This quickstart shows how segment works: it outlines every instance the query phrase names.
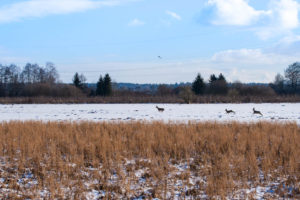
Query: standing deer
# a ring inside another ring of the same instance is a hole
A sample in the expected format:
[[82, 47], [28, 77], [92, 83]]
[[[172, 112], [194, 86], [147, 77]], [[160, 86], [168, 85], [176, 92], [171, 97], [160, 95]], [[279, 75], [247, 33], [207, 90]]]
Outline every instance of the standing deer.
[[226, 113], [228, 114], [232, 113], [235, 114], [235, 111], [231, 110], [229, 110], [225, 109]]
[[157, 105], [156, 107], [159, 112], [163, 112], [164, 110], [164, 108], [159, 108]]
[[262, 116], [264, 115], [259, 111], [254, 109], [256, 108], [253, 108], [253, 109], [253, 114], [258, 114]]

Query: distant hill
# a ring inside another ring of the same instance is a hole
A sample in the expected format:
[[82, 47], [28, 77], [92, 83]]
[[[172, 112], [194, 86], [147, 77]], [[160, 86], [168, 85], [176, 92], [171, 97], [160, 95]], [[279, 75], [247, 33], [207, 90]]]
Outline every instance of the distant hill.
[[[118, 89], [128, 90], [133, 91], [144, 91], [155, 92], [157, 89], [159, 85], [163, 85], [161, 84], [146, 84], [128, 83], [113, 83], [113, 88]], [[179, 86], [191, 85], [192, 83], [187, 82], [185, 83], [166, 84], [163, 84], [171, 88], [175, 88]], [[244, 84], [244, 83], [242, 84], [252, 86], [257, 85], [264, 86], [268, 86], [268, 84], [266, 83], [248, 83]], [[96, 88], [96, 83], [88, 83], [88, 87], [91, 88]], [[229, 88], [231, 85], [231, 83], [229, 83]]]
[[[126, 83], [113, 83], [113, 87], [116, 89], [120, 89], [134, 91], [156, 91], [159, 85], [163, 85], [161, 84], [144, 84]], [[190, 85], [192, 84], [190, 83], [177, 83], [173, 84], [162, 84], [171, 88], [175, 88], [179, 86]], [[89, 83], [88, 86], [90, 88], [96, 88], [96, 84], [94, 83]]]

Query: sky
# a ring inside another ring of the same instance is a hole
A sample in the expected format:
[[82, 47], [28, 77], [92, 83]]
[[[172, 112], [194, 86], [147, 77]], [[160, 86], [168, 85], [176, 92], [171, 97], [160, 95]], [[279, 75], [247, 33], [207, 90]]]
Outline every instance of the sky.
[[300, 60], [300, 0], [150, 0], [0, 0], [0, 63], [4, 65], [14, 63], [22, 68], [28, 62], [44, 66], [46, 62], [53, 62], [59, 72], [61, 81], [70, 83], [75, 72], [83, 73], [89, 82], [96, 82], [100, 76], [108, 72], [115, 82], [145, 83], [161, 83], [192, 82], [199, 72], [206, 81], [212, 73], [216, 74], [223, 73], [228, 81], [257, 82], [267, 83], [272, 82], [277, 73], [283, 74], [288, 65]]

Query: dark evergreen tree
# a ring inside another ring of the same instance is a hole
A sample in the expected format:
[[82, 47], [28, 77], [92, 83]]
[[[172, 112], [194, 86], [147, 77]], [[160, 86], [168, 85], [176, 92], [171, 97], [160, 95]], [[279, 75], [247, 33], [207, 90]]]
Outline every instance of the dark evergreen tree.
[[210, 76], [210, 81], [209, 79], [210, 84], [209, 89], [209, 93], [213, 94], [222, 95], [226, 95], [228, 92], [228, 86], [225, 78], [223, 74], [221, 73], [218, 78], [214, 75], [214, 74]]
[[221, 72], [218, 78], [219, 81], [225, 81], [226, 83], [226, 80], [223, 74]]
[[81, 83], [78, 73], [76, 72], [73, 78], [73, 85], [78, 88], [82, 87], [81, 86]]
[[112, 86], [111, 79], [109, 75], [110, 74], [106, 74], [104, 78], [104, 95], [107, 96], [111, 95], [112, 93]]
[[205, 88], [205, 84], [203, 79], [200, 74], [201, 73], [199, 73], [194, 81], [192, 85], [192, 90], [196, 95], [200, 95], [204, 93]]
[[228, 84], [226, 80], [226, 79], [222, 73], [221, 72], [218, 78], [218, 84], [217, 91], [218, 89], [217, 93], [222, 95], [226, 95], [228, 92]]
[[104, 86], [104, 80], [100, 74], [100, 77], [97, 83], [96, 95], [98, 95], [103, 96], [104, 94], [104, 88], [105, 84]]
[[210, 76], [209, 83], [212, 83], [218, 80], [216, 76], [214, 75], [216, 74], [213, 74]]

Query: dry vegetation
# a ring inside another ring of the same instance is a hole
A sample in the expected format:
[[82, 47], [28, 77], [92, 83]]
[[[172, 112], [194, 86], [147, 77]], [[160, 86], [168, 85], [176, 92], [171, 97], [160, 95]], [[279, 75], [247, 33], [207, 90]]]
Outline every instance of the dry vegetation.
[[168, 199], [180, 198], [191, 199], [228, 198], [233, 199], [258, 198], [258, 190], [267, 188], [268, 192], [263, 193], [263, 198], [300, 198], [300, 128], [295, 124], [274, 124], [265, 122], [253, 124], [241, 124], [237, 123], [223, 124], [212, 123], [166, 124], [158, 122], [148, 123], [137, 122], [127, 123], [100, 123], [84, 122], [80, 123], [36, 122], [10, 122], [0, 124], [0, 199], [22, 199], [26, 198], [65, 199], [83, 199], [87, 197], [103, 197], [108, 199], [131, 198], [152, 198]]
[[[124, 94], [120, 95], [116, 95], [105, 97], [88, 97], [81, 95], [74, 97], [48, 97], [44, 96], [34, 97], [0, 97], [0, 104], [43, 104], [47, 103], [54, 104], [63, 104], [67, 103], [71, 104], [86, 103], [94, 104], [105, 103], [161, 103], [187, 103], [182, 96], [170, 95], [160, 96], [145, 94], [134, 95], [130, 94]], [[300, 95], [294, 95], [278, 96], [280, 95], [258, 96], [253, 95], [237, 96], [231, 93], [227, 96], [217, 95], [207, 95], [201, 96], [191, 95], [189, 103], [279, 103], [283, 102], [298, 103], [300, 102]]]

